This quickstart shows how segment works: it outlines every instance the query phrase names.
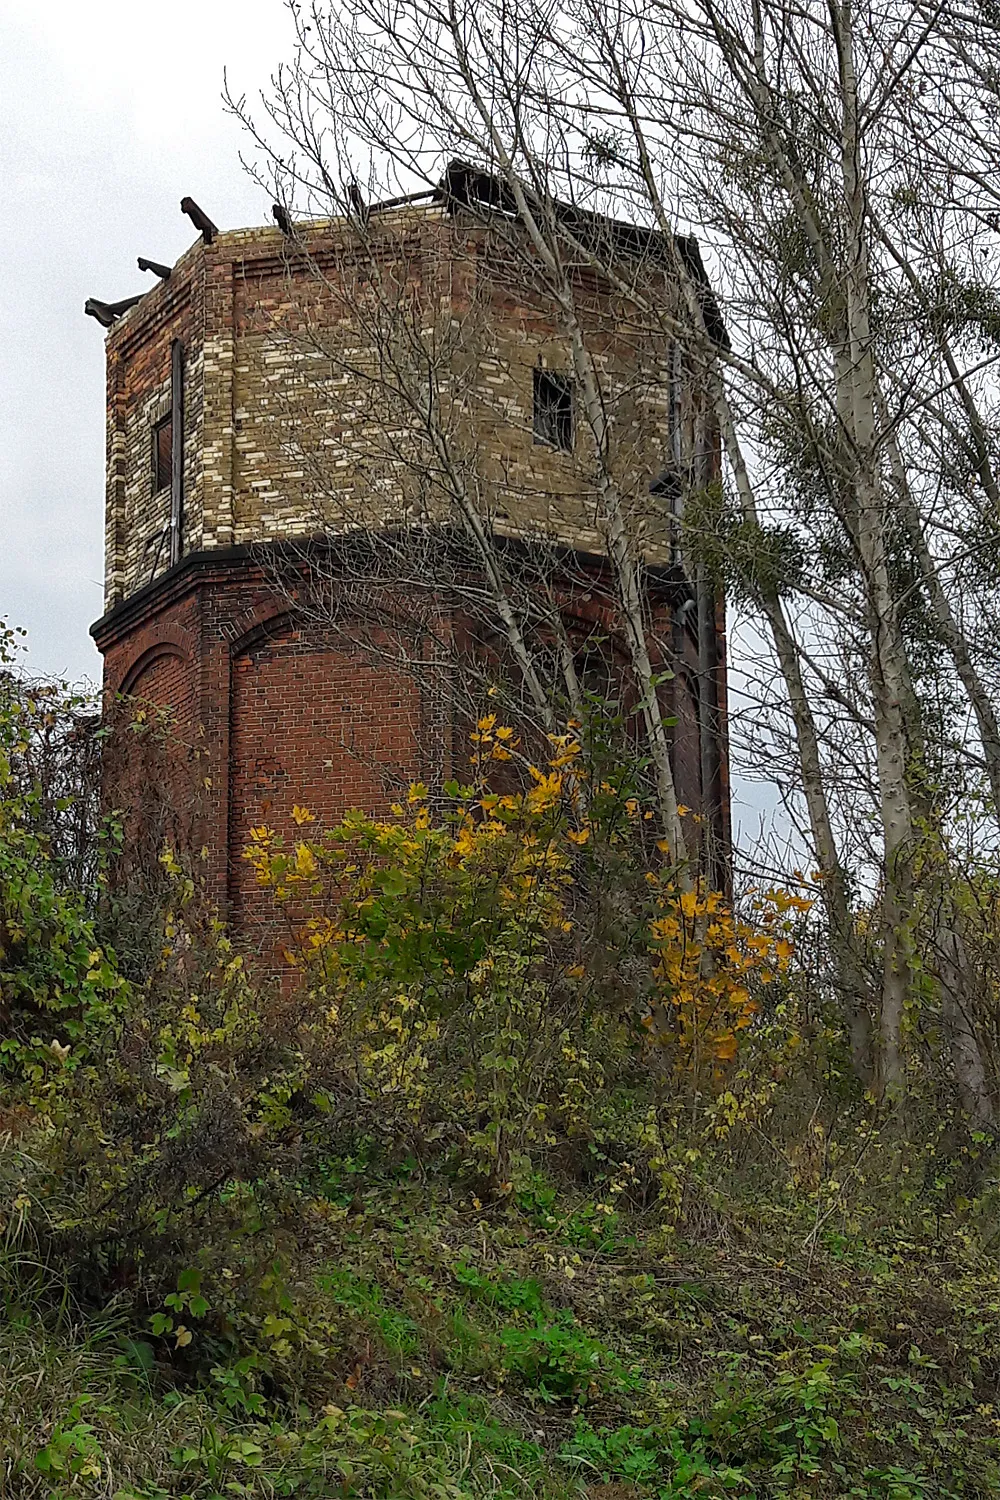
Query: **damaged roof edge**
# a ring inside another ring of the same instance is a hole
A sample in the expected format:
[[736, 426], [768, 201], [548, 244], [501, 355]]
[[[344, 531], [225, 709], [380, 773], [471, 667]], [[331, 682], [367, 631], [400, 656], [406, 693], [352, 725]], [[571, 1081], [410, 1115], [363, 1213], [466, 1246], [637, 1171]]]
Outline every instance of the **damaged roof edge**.
[[[554, 199], [550, 205], [551, 212], [580, 242], [599, 247], [602, 241], [612, 249], [631, 255], [649, 255], [663, 259], [668, 240], [661, 231], [625, 222]], [[449, 163], [433, 197], [450, 209], [459, 206], [478, 212], [498, 213], [516, 220], [520, 213], [513, 193], [506, 181], [487, 170], [459, 160]], [[676, 234], [671, 237], [678, 254], [696, 286], [709, 337], [721, 348], [730, 349], [730, 343], [722, 314], [704, 266], [696, 236]], [[528, 190], [529, 203], [539, 200]]]
[[[452, 214], [459, 206], [483, 216], [499, 214], [515, 221], [520, 217], [513, 191], [504, 179], [483, 168], [456, 159], [449, 162], [439, 183], [433, 188], [370, 204], [367, 214], [423, 204]], [[612, 218], [554, 199], [549, 206], [555, 217], [576, 240], [602, 250], [669, 261], [669, 240], [663, 232]], [[731, 347], [721, 310], [704, 266], [698, 242], [694, 235], [673, 234], [672, 244], [696, 286], [708, 335], [723, 350]], [[280, 232], [270, 225], [226, 231], [213, 230], [213, 239], [224, 244], [249, 240], [263, 234], [276, 237]], [[154, 288], [110, 309], [116, 316], [104, 326], [135, 324], [128, 314], [158, 289]], [[204, 247], [200, 237], [182, 255], [171, 269], [175, 275], [189, 258]], [[337, 219], [303, 221], [298, 229], [330, 227]], [[540, 201], [526, 189], [530, 203]], [[348, 215], [341, 222], [350, 223]]]

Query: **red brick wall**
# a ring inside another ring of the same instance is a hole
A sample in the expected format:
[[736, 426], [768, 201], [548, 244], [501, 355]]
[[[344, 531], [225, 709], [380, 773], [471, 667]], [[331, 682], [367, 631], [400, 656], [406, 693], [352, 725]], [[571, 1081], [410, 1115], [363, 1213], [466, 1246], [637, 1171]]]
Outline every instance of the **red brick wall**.
[[198, 753], [196, 675], [181, 632], [146, 630], [111, 654], [106, 662], [106, 682], [124, 689], [128, 696], [109, 708], [108, 718], [112, 733], [105, 749], [105, 790], [111, 806], [126, 811], [120, 874], [141, 880], [152, 872], [165, 843], [189, 847], [194, 839], [198, 797]]
[[273, 942], [274, 908], [272, 896], [257, 887], [251, 868], [241, 856], [253, 827], [267, 824], [293, 843], [297, 832], [291, 809], [299, 803], [315, 815], [318, 827], [331, 825], [350, 809], [382, 813], [402, 788], [421, 773], [421, 698], [415, 682], [372, 662], [368, 653], [354, 655], [291, 630], [275, 638], [268, 636], [233, 659], [230, 696], [229, 789], [229, 912], [232, 925], [260, 949]]
[[[102, 621], [96, 636], [104, 654], [107, 715], [115, 729], [108, 755], [106, 785], [109, 804], [126, 810], [125, 826], [133, 867], [142, 859], [155, 860], [165, 838], [188, 853], [209, 898], [253, 948], [269, 954], [284, 930], [269, 896], [258, 890], [242, 853], [251, 827], [266, 823], [288, 839], [294, 838], [293, 804], [308, 806], [320, 825], [336, 822], [349, 809], [383, 812], [410, 780], [427, 777], [441, 741], [417, 683], [388, 661], [378, 662], [376, 637], [353, 652], [339, 640], [294, 630], [285, 601], [260, 569], [244, 556], [236, 566], [221, 559], [185, 578], [176, 573]], [[137, 735], [127, 727], [137, 712], [157, 728]], [[158, 720], [156, 708], [171, 709], [167, 722]]]
[[[447, 758], [454, 742], [464, 755], [464, 730], [449, 723], [371, 630], [358, 631], [365, 644], [352, 647], [346, 637], [296, 629], [291, 601], [251, 553], [196, 556], [100, 622], [95, 634], [104, 653], [110, 720], [122, 717], [109, 708], [118, 693], [172, 710], [167, 737], [119, 735], [109, 756], [108, 799], [130, 810], [126, 826], [135, 849], [155, 858], [164, 834], [189, 850], [210, 898], [244, 942], [270, 960], [287, 933], [268, 893], [259, 890], [243, 854], [251, 828], [266, 823], [292, 842], [297, 831], [290, 812], [296, 803], [315, 813], [319, 825], [333, 823], [351, 808], [383, 813], [409, 781], [451, 774]], [[686, 671], [663, 687], [664, 713], [676, 715], [674, 758], [679, 797], [697, 813], [703, 804], [695, 696]], [[697, 649], [689, 634], [672, 627], [666, 603], [655, 609], [665, 654], [684, 659], [697, 671]], [[608, 628], [599, 591], [589, 589], [574, 616], [582, 638]], [[173, 811], [172, 821], [161, 818], [164, 803]]]

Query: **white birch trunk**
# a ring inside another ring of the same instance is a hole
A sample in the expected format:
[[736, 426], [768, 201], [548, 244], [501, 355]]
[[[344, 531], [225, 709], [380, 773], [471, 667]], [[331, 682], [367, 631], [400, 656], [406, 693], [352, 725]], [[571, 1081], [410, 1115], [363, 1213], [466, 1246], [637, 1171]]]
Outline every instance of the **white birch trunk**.
[[908, 749], [904, 709], [910, 677], [888, 567], [886, 544], [887, 509], [878, 449], [877, 393], [869, 313], [870, 281], [865, 235], [865, 191], [861, 172], [859, 115], [854, 60], [851, 0], [831, 1], [831, 14], [840, 67], [841, 149], [845, 251], [842, 277], [846, 322], [844, 347], [837, 360], [838, 404], [849, 420], [845, 441], [854, 489], [856, 539], [864, 576], [870, 635], [871, 684], [875, 721], [875, 749], [885, 853], [882, 934], [884, 960], [880, 1024], [882, 1089], [895, 1092], [901, 1088], [904, 1068], [903, 1028], [910, 973], [907, 932], [910, 911], [912, 838], [912, 809], [907, 781]]

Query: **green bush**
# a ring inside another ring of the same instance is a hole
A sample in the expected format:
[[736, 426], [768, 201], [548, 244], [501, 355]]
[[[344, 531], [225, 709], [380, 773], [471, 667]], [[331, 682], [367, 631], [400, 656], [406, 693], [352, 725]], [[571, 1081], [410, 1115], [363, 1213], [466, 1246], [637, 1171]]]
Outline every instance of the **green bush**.
[[[94, 790], [66, 770], [67, 740], [75, 736], [84, 744], [93, 731], [93, 705], [79, 695], [57, 688], [32, 686], [13, 672], [15, 636], [0, 620], [0, 992], [4, 1030], [0, 1036], [0, 1074], [10, 1085], [26, 1085], [32, 1099], [47, 1096], [63, 1073], [77, 1070], [128, 1003], [129, 991], [112, 950], [99, 941], [95, 911], [101, 891], [107, 843], [115, 834], [111, 822], [93, 828], [83, 851], [70, 858], [64, 826]], [[84, 824], [91, 809], [83, 806]]]

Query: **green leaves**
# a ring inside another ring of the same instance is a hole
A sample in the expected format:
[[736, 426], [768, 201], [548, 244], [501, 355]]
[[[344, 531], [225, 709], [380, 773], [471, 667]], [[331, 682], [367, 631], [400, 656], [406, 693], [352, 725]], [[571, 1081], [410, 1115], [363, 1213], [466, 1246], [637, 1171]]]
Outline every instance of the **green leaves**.
[[801, 540], [794, 527], [787, 524], [764, 524], [747, 519], [716, 487], [697, 492], [688, 498], [684, 521], [686, 542], [692, 556], [706, 564], [714, 575], [722, 579], [733, 598], [753, 604], [791, 592], [804, 575], [804, 554]]
[[164, 1299], [165, 1305], [179, 1312], [187, 1311], [192, 1318], [202, 1318], [208, 1310], [210, 1304], [201, 1293], [201, 1272], [193, 1270], [182, 1271], [178, 1279], [178, 1291], [167, 1295]]
[[92, 1398], [84, 1393], [77, 1397], [63, 1421], [57, 1423], [49, 1439], [35, 1454], [34, 1469], [53, 1484], [65, 1483], [74, 1487], [79, 1480], [86, 1484], [100, 1479], [103, 1472], [103, 1453], [93, 1425], [83, 1419], [82, 1413]]
[[113, 952], [99, 941], [95, 923], [103, 844], [97, 839], [96, 863], [89, 864], [90, 882], [81, 884], [59, 854], [52, 821], [73, 804], [66, 794], [47, 799], [40, 777], [38, 744], [61, 716], [72, 724], [80, 699], [51, 690], [43, 704], [35, 701], [13, 677], [0, 680], [0, 993], [4, 994], [5, 1034], [0, 1045], [0, 1068], [10, 1082], [46, 1091], [64, 1069], [71, 1074], [87, 1060], [92, 1042], [113, 1024], [128, 999], [128, 987]]
[[628, 1382], [608, 1349], [583, 1330], [568, 1311], [537, 1313], [532, 1322], [525, 1324], [510, 1323], [501, 1333], [505, 1366], [543, 1401], [584, 1400], [589, 1391], [620, 1390]]

